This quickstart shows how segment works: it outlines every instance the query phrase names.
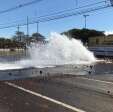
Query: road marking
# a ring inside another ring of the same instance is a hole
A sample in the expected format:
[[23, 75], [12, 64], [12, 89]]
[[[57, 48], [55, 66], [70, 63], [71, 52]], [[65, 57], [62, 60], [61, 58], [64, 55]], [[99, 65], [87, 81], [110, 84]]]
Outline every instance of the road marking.
[[112, 82], [105, 81], [101, 80], [94, 79], [82, 77], [78, 77], [76, 78], [83, 79], [90, 80], [94, 81], [99, 82], [110, 84], [113, 84]]
[[85, 111], [70, 105], [57, 100], [51, 98], [38, 93], [32, 91], [24, 88], [20, 86], [16, 85], [13, 83], [6, 82], [4, 83], [15, 88], [19, 89], [23, 91], [31, 94], [37, 96], [41, 98], [49, 101], [59, 105], [66, 108], [76, 112], [87, 112]]

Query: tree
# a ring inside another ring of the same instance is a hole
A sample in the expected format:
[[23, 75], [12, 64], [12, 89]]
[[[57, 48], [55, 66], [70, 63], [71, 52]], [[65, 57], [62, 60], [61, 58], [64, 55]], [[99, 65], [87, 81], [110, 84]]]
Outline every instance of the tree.
[[15, 35], [13, 36], [13, 40], [20, 42], [24, 42], [25, 38], [24, 32], [17, 31]]
[[39, 33], [33, 33], [32, 36], [32, 40], [33, 38], [36, 42], [41, 41], [45, 41], [45, 37]]
[[15, 48], [19, 47], [20, 43], [11, 39], [1, 38], [0, 39], [0, 48], [5, 48], [3, 49], [7, 48], [12, 49], [10, 48]]
[[80, 39], [84, 44], [87, 43], [88, 43], [88, 39], [91, 37], [100, 36], [105, 36], [104, 32], [102, 31], [93, 30], [87, 29], [72, 29], [66, 32], [61, 33], [71, 37], [72, 38]]

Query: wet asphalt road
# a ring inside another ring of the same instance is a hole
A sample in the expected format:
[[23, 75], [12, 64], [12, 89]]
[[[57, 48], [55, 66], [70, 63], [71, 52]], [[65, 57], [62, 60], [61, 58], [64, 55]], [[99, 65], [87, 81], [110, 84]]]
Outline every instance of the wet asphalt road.
[[67, 110], [61, 106], [55, 104], [42, 99], [38, 97], [36, 97], [30, 94], [28, 94], [20, 90], [10, 87], [7, 85], [1, 83], [0, 86], [0, 112], [69, 112], [69, 110]]
[[[46, 80], [36, 78], [34, 79], [25, 79], [23, 80], [7, 81], [32, 91], [56, 100], [64, 103], [77, 108], [80, 109], [81, 109], [87, 112], [113, 112], [113, 97], [109, 95], [105, 94], [95, 91], [91, 90], [87, 88], [82, 88], [75, 85], [72, 85], [68, 83], [64, 82], [62, 84], [62, 78], [65, 79], [62, 77], [56, 77], [58, 78], [53, 78]], [[0, 112], [72, 112], [74, 111], [63, 106], [44, 99], [40, 97], [34, 95], [23, 91], [8, 85], [4, 82], [0, 82]], [[65, 77], [66, 80], [71, 80], [71, 78], [76, 81], [76, 77]], [[94, 79], [98, 79], [99, 78], [95, 76]], [[87, 76], [87, 78], [91, 78], [91, 76]]]

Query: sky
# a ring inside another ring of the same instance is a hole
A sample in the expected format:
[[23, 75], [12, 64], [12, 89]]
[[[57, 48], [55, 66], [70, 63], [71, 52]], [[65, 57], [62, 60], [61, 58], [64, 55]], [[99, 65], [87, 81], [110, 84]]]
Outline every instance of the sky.
[[[53, 13], [60, 11], [78, 7], [93, 3], [103, 1], [101, 0], [79, 0], [43, 0], [39, 2], [22, 8], [15, 10], [6, 13], [0, 14], [0, 28], [4, 26], [12, 25], [15, 21], [15, 24], [26, 23], [27, 17], [28, 16], [29, 18], [29, 22], [33, 17], [35, 21], [39, 15], [40, 16]], [[62, 19], [49, 21], [47, 22], [41, 23], [43, 22], [39, 23], [39, 33], [40, 33], [48, 38], [51, 32], [56, 32], [60, 33], [68, 30], [74, 28], [83, 28], [84, 26], [84, 19], [83, 15], [77, 15], [79, 16], [74, 16]], [[108, 8], [104, 9], [94, 12], [90, 13], [86, 13], [90, 16], [87, 17], [87, 28], [92, 29], [94, 29], [102, 31], [106, 31], [106, 34], [111, 33], [113, 32], [113, 7]], [[32, 0], [0, 0], [0, 11], [6, 10], [6, 9], [14, 7], [27, 2], [34, 1]], [[17, 27], [13, 27], [15, 28], [0, 29], [0, 37], [2, 37], [11, 38], [17, 30]], [[35, 24], [31, 24], [33, 25], [29, 25], [29, 30], [30, 34], [37, 31], [37, 25]], [[21, 26], [20, 29], [20, 31], [24, 32], [26, 35], [26, 26]]]

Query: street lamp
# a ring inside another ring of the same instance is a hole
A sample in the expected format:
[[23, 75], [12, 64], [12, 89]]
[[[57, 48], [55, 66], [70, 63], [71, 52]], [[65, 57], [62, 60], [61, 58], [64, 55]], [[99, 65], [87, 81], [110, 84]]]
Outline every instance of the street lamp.
[[84, 28], [86, 29], [87, 25], [87, 20], [86, 20], [89, 15], [83, 15], [83, 16], [85, 20]]

